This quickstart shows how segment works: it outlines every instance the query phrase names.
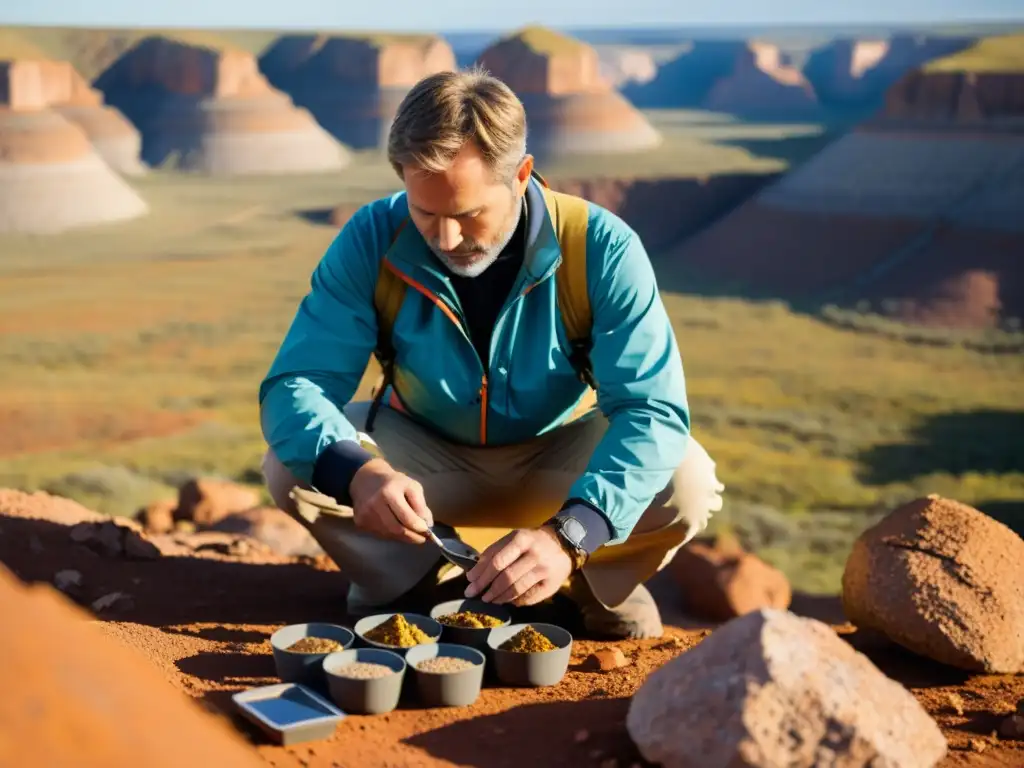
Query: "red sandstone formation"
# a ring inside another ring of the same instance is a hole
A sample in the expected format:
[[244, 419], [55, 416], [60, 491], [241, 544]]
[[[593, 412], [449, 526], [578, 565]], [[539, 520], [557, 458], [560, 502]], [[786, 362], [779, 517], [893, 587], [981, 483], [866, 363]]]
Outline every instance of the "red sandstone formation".
[[898, 35], [891, 38], [867, 39], [842, 39], [833, 41], [811, 53], [803, 71], [822, 101], [831, 104], [865, 105], [880, 102], [889, 88], [905, 75], [931, 60], [957, 52], [971, 44], [972, 39], [957, 37], [921, 37]]
[[194, 45], [164, 37], [149, 37], [135, 44], [96, 80], [109, 102], [118, 106], [143, 132], [143, 156], [152, 165], [171, 163], [181, 168], [225, 175], [317, 172], [341, 169], [348, 163], [348, 152], [323, 130], [308, 113], [266, 82], [251, 54], [238, 50]]
[[91, 87], [68, 62], [38, 59], [26, 60], [11, 60], [0, 62], [0, 102], [15, 111], [27, 111], [53, 109], [82, 128], [101, 157], [118, 172], [130, 175], [142, 173], [144, 169], [139, 160], [141, 140], [138, 132], [117, 109], [104, 105], [103, 95]]
[[10, 619], [0, 637], [0, 673], [4, 681], [4, 694], [0, 699], [0, 765], [35, 766], [73, 765], [82, 768], [97, 768], [116, 765], [143, 765], [154, 768], [178, 768], [183, 765], [219, 765], [257, 768], [263, 764], [254, 750], [221, 719], [206, 713], [168, 683], [155, 665], [138, 652], [109, 637], [87, 620], [91, 617], [47, 585], [26, 587], [5, 568], [0, 567], [0, 610]]
[[260, 69], [274, 86], [288, 93], [296, 103], [310, 111], [324, 128], [344, 143], [357, 148], [383, 147], [396, 110], [410, 87], [429, 74], [456, 69], [455, 56], [449, 44], [440, 37], [432, 35], [321, 36], [295, 35], [279, 38], [260, 58]]
[[966, 125], [1012, 123], [1019, 125], [1024, 116], [1024, 73], [987, 73], [946, 71], [928, 72], [916, 71], [901, 79], [888, 93], [885, 102], [884, 117], [894, 120], [945, 121]]
[[53, 233], [79, 227], [131, 219], [145, 214], [149, 207], [99, 156], [82, 128], [55, 111], [44, 109], [17, 110], [0, 106], [0, 232]]
[[1024, 70], [1008, 72], [1022, 57], [1019, 49], [1010, 48], [1016, 59], [982, 42], [978, 47], [930, 64], [923, 70], [905, 77], [890, 90], [883, 115], [827, 146], [822, 152], [765, 190], [742, 208], [683, 245], [673, 256], [673, 266], [715, 287], [806, 302], [857, 306], [910, 322], [945, 327], [991, 328], [1024, 318], [1024, 275], [1019, 257], [1024, 242]]
[[562, 153], [595, 153], [636, 151], [650, 148], [660, 143], [660, 136], [641, 114], [601, 76], [598, 54], [591, 46], [556, 32], [538, 27], [530, 27], [498, 41], [480, 54], [479, 64], [504, 81], [517, 93], [526, 108], [529, 132], [528, 147], [530, 152], [541, 157]]
[[756, 42], [750, 44], [737, 58], [733, 72], [713, 85], [704, 102], [705, 108], [720, 111], [738, 113], [781, 114], [806, 113], [818, 109], [818, 102], [814, 91], [799, 69], [788, 63], [779, 46]]
[[594, 45], [598, 55], [600, 76], [618, 90], [628, 83], [642, 84], [653, 80], [658, 70], [658, 63], [653, 52], [638, 46]]
[[646, 83], [630, 83], [623, 87], [623, 93], [632, 103], [641, 108], [696, 108], [702, 104], [716, 82], [729, 76], [746, 47], [746, 43], [734, 41], [695, 41], [677, 52], [676, 56], [661, 64], [655, 77]]

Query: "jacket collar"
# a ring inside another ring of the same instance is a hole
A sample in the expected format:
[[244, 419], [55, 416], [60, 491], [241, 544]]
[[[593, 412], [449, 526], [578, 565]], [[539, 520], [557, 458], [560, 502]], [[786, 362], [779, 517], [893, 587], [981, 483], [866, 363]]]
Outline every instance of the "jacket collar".
[[[527, 223], [524, 264], [525, 278], [532, 283], [545, 277], [559, 262], [561, 254], [545, 201], [540, 176], [533, 175], [529, 181], [526, 189]], [[428, 276], [450, 290], [451, 286], [439, 264], [416, 227], [407, 219], [384, 257], [413, 278]], [[401, 200], [396, 206], [404, 216], [408, 216], [408, 205], [404, 191], [395, 196]]]

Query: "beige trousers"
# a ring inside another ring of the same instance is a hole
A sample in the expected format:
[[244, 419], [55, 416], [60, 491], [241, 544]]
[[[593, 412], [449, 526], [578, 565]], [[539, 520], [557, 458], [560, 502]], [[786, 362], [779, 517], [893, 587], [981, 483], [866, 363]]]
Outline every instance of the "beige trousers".
[[[537, 526], [557, 512], [605, 431], [608, 422], [597, 412], [523, 443], [508, 446], [474, 447], [450, 443], [385, 405], [379, 410], [372, 435], [359, 434], [364, 444], [373, 444], [392, 466], [419, 481], [434, 518], [455, 527], [464, 540], [481, 551], [512, 529]], [[692, 437], [684, 458], [668, 487], [660, 491], [624, 543], [598, 548], [581, 571], [595, 597], [608, 607], [615, 607], [671, 560], [677, 550], [705, 528], [712, 513], [721, 509], [723, 485], [717, 479], [714, 462]], [[351, 519], [322, 515], [311, 525], [299, 516], [288, 492], [300, 483], [269, 450], [262, 465], [268, 489], [276, 505], [303, 523], [350, 581], [349, 608], [358, 610], [390, 602], [412, 588], [437, 566], [441, 551], [431, 542], [419, 545], [382, 539], [357, 529]], [[344, 408], [347, 416], [358, 429], [364, 424], [368, 403], [357, 402]], [[444, 575], [444, 580], [462, 572], [455, 568]]]

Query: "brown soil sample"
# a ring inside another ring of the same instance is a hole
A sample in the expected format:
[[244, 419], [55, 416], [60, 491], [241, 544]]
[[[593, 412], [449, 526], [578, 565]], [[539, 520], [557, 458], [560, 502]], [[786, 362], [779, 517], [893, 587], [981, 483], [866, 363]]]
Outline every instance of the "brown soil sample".
[[461, 658], [440, 656], [419, 662], [415, 667], [420, 671], [436, 673], [452, 673], [461, 671], [472, 668], [474, 666], [473, 662]]
[[364, 662], [355, 662], [336, 669], [331, 672], [335, 675], [352, 679], [359, 679], [363, 680], [381, 678], [394, 673], [392, 668], [383, 664]]
[[536, 630], [531, 626], [526, 626], [525, 628], [499, 646], [501, 650], [527, 653], [551, 651], [557, 648], [547, 637]]
[[333, 639], [318, 637], [305, 637], [292, 644], [287, 650], [297, 653], [307, 653], [311, 654], [330, 653], [344, 649], [341, 643]]
[[477, 629], [501, 627], [504, 621], [496, 617], [481, 613], [469, 611], [462, 611], [441, 616], [437, 620], [441, 623], [449, 626], [465, 628], [472, 628]]
[[364, 635], [366, 639], [382, 644], [405, 648], [431, 642], [431, 638], [417, 626], [409, 622], [400, 614], [396, 614], [381, 624], [368, 631]]

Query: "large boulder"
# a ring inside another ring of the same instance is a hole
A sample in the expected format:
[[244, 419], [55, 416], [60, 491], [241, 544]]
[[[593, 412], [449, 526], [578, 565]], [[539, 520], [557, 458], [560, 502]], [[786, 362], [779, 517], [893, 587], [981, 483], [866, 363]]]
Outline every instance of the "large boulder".
[[859, 536], [853, 547], [842, 578], [844, 612], [856, 626], [877, 631], [912, 651], [945, 664], [967, 670], [994, 673], [1024, 672], [1024, 540], [1009, 528], [972, 507], [933, 495], [905, 504]]
[[176, 768], [183, 765], [215, 765], [255, 768], [265, 765], [254, 750], [222, 720], [205, 712], [165, 681], [150, 661], [91, 626], [90, 615], [70, 603], [49, 586], [27, 587], [0, 565], [0, 612], [14, 618], [0, 635], [0, 674], [5, 684], [0, 703], [0, 766], [71, 766], [93, 768], [120, 765], [144, 765], [148, 768]]
[[884, 675], [869, 660], [838, 637], [826, 624], [773, 609], [763, 609], [728, 622], [694, 648], [654, 671], [633, 697], [627, 716], [627, 730], [645, 759], [666, 768], [806, 768], [831, 766], [885, 768], [924, 768], [934, 766], [947, 754], [947, 744], [938, 726], [907, 690]]

